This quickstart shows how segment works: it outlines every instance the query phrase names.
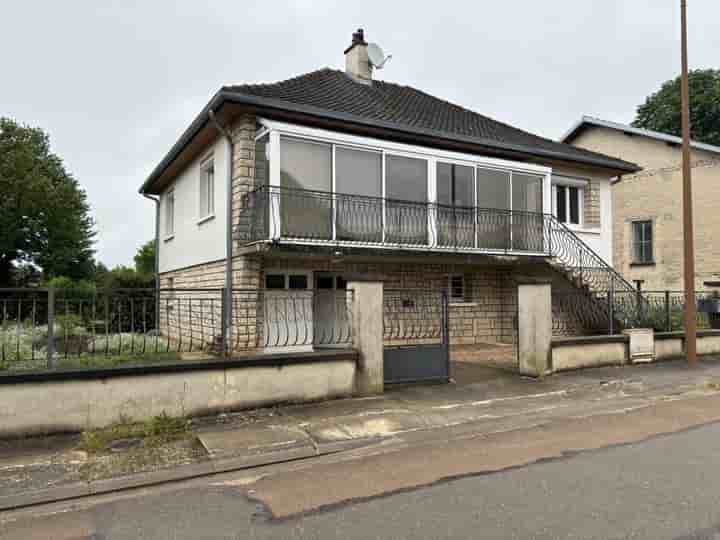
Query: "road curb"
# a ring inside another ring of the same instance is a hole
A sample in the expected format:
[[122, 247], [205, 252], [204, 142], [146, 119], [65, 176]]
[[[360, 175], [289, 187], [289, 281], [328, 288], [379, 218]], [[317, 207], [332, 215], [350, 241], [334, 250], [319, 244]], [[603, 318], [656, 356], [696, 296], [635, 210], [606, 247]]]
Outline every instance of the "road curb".
[[0, 512], [23, 509], [50, 503], [78, 500], [87, 497], [165, 484], [225, 473], [290, 462], [306, 460], [372, 445], [378, 442], [377, 438], [353, 440], [325, 445], [310, 453], [301, 448], [221, 458], [183, 465], [179, 467], [87, 482], [79, 482], [13, 495], [0, 496]]

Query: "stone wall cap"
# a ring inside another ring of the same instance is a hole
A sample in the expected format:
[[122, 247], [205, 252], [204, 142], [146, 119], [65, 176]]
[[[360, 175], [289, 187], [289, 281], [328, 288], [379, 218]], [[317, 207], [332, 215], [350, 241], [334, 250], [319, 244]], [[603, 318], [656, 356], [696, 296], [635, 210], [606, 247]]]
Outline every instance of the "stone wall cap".
[[544, 277], [538, 277], [523, 276], [514, 278], [514, 281], [519, 285], [551, 285], [553, 281], [552, 278]]
[[575, 337], [553, 338], [551, 342], [552, 346], [555, 347], [598, 344], [619, 343], [625, 343], [629, 342], [629, 336], [618, 334], [613, 335], [583, 336]]
[[281, 367], [298, 364], [352, 360], [358, 362], [359, 354], [356, 349], [347, 349], [332, 349], [303, 352], [272, 354], [260, 354], [252, 356], [234, 356], [227, 358], [214, 358], [180, 361], [170, 363], [140, 364], [100, 368], [78, 368], [8, 373], [0, 375], [0, 385], [39, 382], [58, 382], [74, 380], [104, 379], [114, 377], [122, 377], [193, 371], [206, 371], [266, 367]]

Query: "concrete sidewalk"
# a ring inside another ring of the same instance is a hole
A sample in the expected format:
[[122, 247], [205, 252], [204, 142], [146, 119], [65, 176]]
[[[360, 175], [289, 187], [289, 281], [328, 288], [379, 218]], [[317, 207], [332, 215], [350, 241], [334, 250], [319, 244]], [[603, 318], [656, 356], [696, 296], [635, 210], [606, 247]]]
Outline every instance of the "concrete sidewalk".
[[[381, 396], [257, 410], [192, 421], [194, 437], [159, 448], [149, 449], [135, 447], [101, 455], [90, 455], [77, 451], [78, 437], [33, 439], [0, 445], [0, 509], [7, 509], [246, 468], [307, 458], [361, 448], [388, 448], [394, 444], [415, 444], [453, 426], [453, 433], [491, 434], [529, 429], [565, 420], [575, 420], [636, 410], [671, 401], [718, 395], [720, 391], [720, 360], [704, 360], [696, 370], [688, 370], [682, 362], [588, 370], [556, 375], [542, 380], [527, 379], [499, 370], [489, 372], [483, 380], [464, 385], [420, 386], [392, 389]], [[707, 416], [704, 420], [715, 421], [715, 417]]]

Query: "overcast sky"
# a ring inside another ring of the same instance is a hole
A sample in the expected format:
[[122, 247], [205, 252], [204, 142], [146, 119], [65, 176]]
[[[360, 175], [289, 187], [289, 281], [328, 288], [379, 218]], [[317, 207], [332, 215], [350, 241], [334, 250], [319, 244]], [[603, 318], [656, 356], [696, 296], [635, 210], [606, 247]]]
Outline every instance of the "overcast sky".
[[[202, 1], [5, 0], [0, 21], [0, 114], [48, 131], [54, 148], [86, 190], [98, 225], [98, 258], [110, 266], [130, 263], [137, 247], [153, 236], [153, 204], [136, 194], [141, 183], [215, 91], [223, 84], [276, 81], [326, 66], [344, 68], [343, 51], [357, 26], [365, 28], [367, 40], [379, 43], [393, 58], [377, 77], [417, 88], [519, 127], [552, 138], [560, 137], [583, 113], [621, 122], [632, 121], [636, 106], [661, 83], [679, 73], [679, 0], [518, 0], [457, 2], [321, 1]], [[716, 0], [690, 0], [690, 67], [720, 67], [720, 3]]]

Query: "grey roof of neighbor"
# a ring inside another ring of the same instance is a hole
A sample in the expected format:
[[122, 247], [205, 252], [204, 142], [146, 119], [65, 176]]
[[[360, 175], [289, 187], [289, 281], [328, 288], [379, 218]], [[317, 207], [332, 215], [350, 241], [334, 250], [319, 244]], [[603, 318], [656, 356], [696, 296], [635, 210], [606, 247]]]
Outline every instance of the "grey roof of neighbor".
[[358, 127], [422, 137], [477, 147], [479, 153], [484, 148], [496, 151], [566, 161], [607, 168], [618, 171], [635, 172], [641, 170], [636, 164], [538, 136], [511, 126], [411, 87], [379, 80], [366, 84], [356, 81], [343, 71], [325, 68], [282, 81], [268, 84], [247, 84], [222, 87], [151, 174], [141, 188], [142, 192], [159, 177], [197, 132], [206, 124], [209, 110], [228, 102], [250, 106], [256, 109], [298, 114], [321, 121], [340, 122]]
[[[682, 145], [682, 138], [680, 137], [656, 131], [639, 128], [630, 125], [608, 121], [589, 116], [583, 116], [580, 120], [576, 122], [560, 140], [561, 142], [570, 143], [585, 129], [593, 126], [606, 128], [622, 132], [628, 134], [646, 137], [673, 144]], [[690, 142], [692, 148], [720, 154], [720, 147], [696, 141]]]

